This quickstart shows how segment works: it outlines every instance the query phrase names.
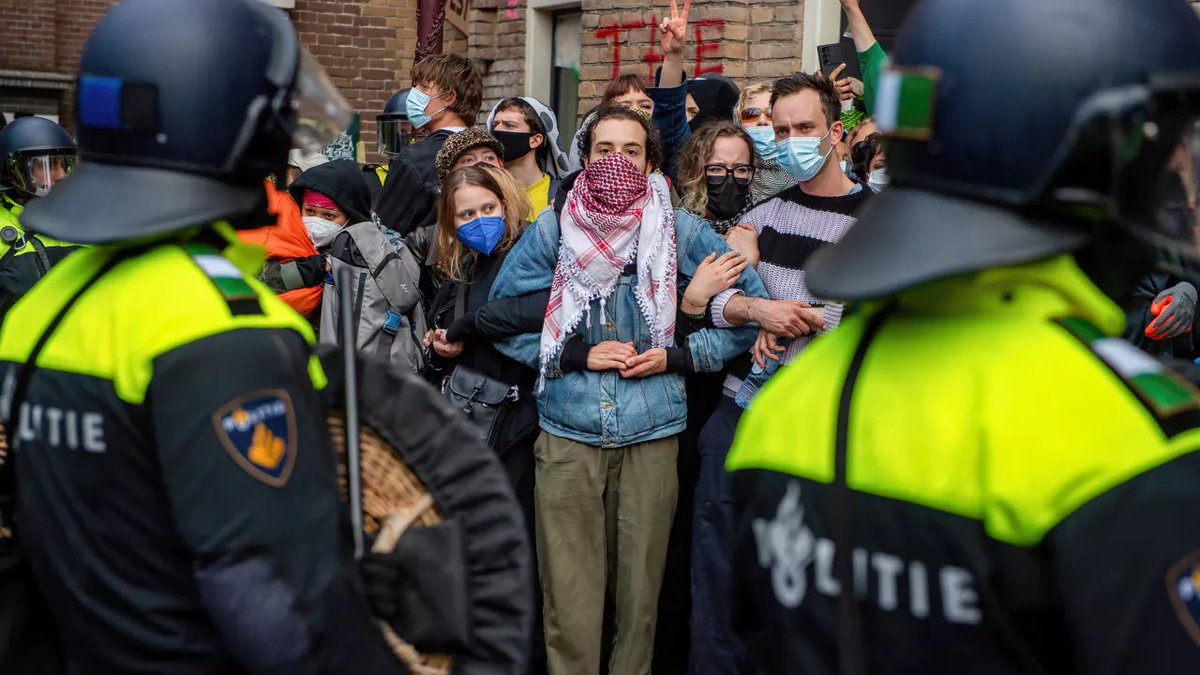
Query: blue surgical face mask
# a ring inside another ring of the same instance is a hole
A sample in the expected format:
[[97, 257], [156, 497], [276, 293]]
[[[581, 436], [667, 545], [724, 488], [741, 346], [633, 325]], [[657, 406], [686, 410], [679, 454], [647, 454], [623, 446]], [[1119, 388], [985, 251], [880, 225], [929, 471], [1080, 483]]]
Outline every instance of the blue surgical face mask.
[[506, 229], [504, 217], [478, 217], [477, 218], [457, 228], [456, 233], [458, 238], [466, 247], [483, 255], [490, 255], [504, 236]]
[[777, 153], [777, 149], [773, 127], [765, 126], [753, 126], [745, 129], [752, 139], [754, 143], [755, 150], [759, 157], [765, 160], [774, 159]]
[[418, 89], [412, 88], [408, 94], [405, 104], [408, 120], [413, 129], [418, 129], [427, 125], [431, 120], [431, 116], [426, 114], [426, 109], [432, 98], [425, 94]]
[[823, 167], [828, 156], [833, 150], [832, 146], [824, 155], [820, 151], [820, 144], [831, 133], [832, 129], [823, 137], [791, 137], [778, 142], [777, 147], [778, 153], [777, 160], [785, 171], [799, 182], [803, 183], [812, 179]]
[[850, 173], [850, 164], [848, 160], [844, 160], [839, 163], [841, 171], [848, 176]]

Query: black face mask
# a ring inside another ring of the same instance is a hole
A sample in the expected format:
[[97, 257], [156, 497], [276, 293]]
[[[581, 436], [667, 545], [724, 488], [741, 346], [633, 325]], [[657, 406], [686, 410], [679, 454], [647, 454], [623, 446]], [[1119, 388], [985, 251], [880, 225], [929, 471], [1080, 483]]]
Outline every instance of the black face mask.
[[506, 163], [515, 161], [523, 157], [532, 151], [531, 144], [531, 139], [535, 134], [531, 132], [516, 132], [493, 130], [492, 135], [503, 145], [504, 151], [504, 160]]
[[727, 220], [736, 216], [744, 209], [749, 200], [750, 184], [740, 184], [731, 176], [727, 176], [723, 182], [715, 184], [707, 183], [708, 210], [715, 220]]

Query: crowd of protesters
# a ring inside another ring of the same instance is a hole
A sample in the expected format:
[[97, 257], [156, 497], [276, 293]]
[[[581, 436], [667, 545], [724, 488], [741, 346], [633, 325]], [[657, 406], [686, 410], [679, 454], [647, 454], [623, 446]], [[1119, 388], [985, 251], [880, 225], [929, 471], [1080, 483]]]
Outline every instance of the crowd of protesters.
[[[389, 165], [377, 168], [294, 153], [286, 183], [295, 213], [281, 213], [276, 234], [250, 233], [272, 256], [261, 277], [319, 328], [320, 340], [337, 341], [328, 314], [338, 312], [332, 266], [359, 262], [382, 297], [401, 293], [389, 284], [420, 290], [420, 319], [405, 307], [383, 307], [401, 316], [398, 339], [419, 345], [421, 356], [404, 361], [452, 397], [473, 386], [503, 393], [496, 416], [472, 421], [500, 459], [523, 507], [536, 554], [541, 618], [533, 672], [601, 673], [689, 672], [735, 672], [742, 660], [727, 620], [729, 488], [722, 467], [740, 412], [777, 366], [795, 357], [813, 336], [836, 327], [842, 308], [812, 296], [804, 285], [804, 260], [818, 246], [838, 240], [854, 222], [854, 215], [885, 182], [885, 160], [876, 135], [864, 134], [852, 148], [845, 112], [863, 108], [851, 87], [823, 75], [799, 74], [744, 89], [720, 77], [686, 81], [682, 59], [687, 33], [687, 9], [664, 20], [660, 28], [666, 58], [656, 87], [630, 73], [614, 80], [573, 139], [560, 139], [555, 114], [535, 98], [512, 96], [495, 103], [484, 121], [481, 78], [468, 59], [452, 54], [430, 57], [416, 66], [401, 112], [379, 121], [404, 127], [380, 133]], [[343, 233], [359, 224], [376, 229], [399, 254], [379, 265], [396, 268], [393, 277], [372, 270], [361, 242]], [[370, 290], [355, 319], [362, 332], [382, 331], [388, 320], [372, 322]], [[309, 235], [306, 247], [291, 244], [298, 223]]]
[[[858, 215], [889, 182], [881, 132], [869, 115], [887, 58], [855, 0], [843, 0], [863, 79], [840, 78], [842, 69], [738, 86], [718, 75], [689, 80], [683, 74], [689, 10], [674, 10], [659, 26], [664, 60], [654, 83], [630, 73], [614, 79], [573, 138], [561, 138], [555, 113], [536, 99], [514, 95], [495, 102], [485, 120], [482, 79], [469, 60], [455, 53], [429, 57], [412, 68], [412, 88], [397, 99], [400, 111], [379, 118], [386, 168], [293, 151], [288, 172], [265, 185], [276, 225], [239, 234], [269, 252], [260, 279], [313, 325], [322, 341], [337, 342], [336, 316], [353, 311], [360, 349], [421, 373], [450, 398], [497, 392], [492, 414], [471, 420], [500, 460], [520, 501], [535, 548], [541, 612], [533, 671], [560, 674], [751, 673], [750, 657], [734, 637], [730, 616], [731, 490], [725, 464], [742, 413], [772, 376], [823, 334], [837, 329], [847, 307], [808, 291], [805, 266], [812, 252], [843, 238]], [[1194, 285], [1166, 274], [1145, 279], [1128, 297], [1129, 335], [1148, 350], [1193, 360]], [[1197, 225], [1195, 158], [1182, 147], [1164, 184], [1164, 212], [1186, 232]], [[333, 270], [344, 265], [358, 270], [355, 308], [339, 307]], [[1172, 310], [1158, 311], [1166, 295]]]
[[[878, 126], [869, 115], [886, 57], [855, 0], [843, 0], [863, 75], [861, 82], [832, 73], [799, 74], [743, 87], [718, 76], [689, 80], [683, 75], [688, 16], [675, 8], [659, 27], [665, 59], [653, 85], [634, 73], [615, 78], [572, 139], [561, 138], [554, 112], [533, 98], [514, 96], [497, 101], [479, 127], [483, 83], [468, 59], [453, 54], [430, 57], [414, 67], [402, 114], [387, 117], [403, 130], [381, 133], [390, 164], [363, 172], [353, 162], [294, 156], [288, 179], [295, 209], [281, 208], [279, 231], [301, 222], [312, 240], [296, 246], [281, 235], [263, 277], [316, 323], [314, 293], [330, 292], [329, 257], [361, 258], [360, 251], [335, 243], [345, 225], [367, 221], [414, 261], [392, 282], [420, 289], [423, 317], [400, 323], [424, 353], [410, 362], [452, 398], [473, 383], [502, 393], [497, 416], [473, 421], [502, 462], [524, 510], [536, 550], [540, 611], [534, 673], [750, 673], [750, 657], [734, 638], [730, 618], [731, 487], [724, 466], [742, 412], [772, 375], [821, 335], [837, 328], [846, 307], [808, 292], [805, 265], [813, 251], [843, 238], [873, 195], [888, 187], [887, 159]], [[1160, 347], [1181, 343], [1180, 356], [1192, 354], [1191, 335], [1174, 324], [1165, 329], [1150, 307], [1166, 291], [1195, 306], [1195, 288], [1167, 277], [1147, 280], [1130, 301], [1130, 331]], [[1192, 158], [1181, 151], [1175, 188], [1180, 220], [1195, 226], [1196, 201]]]
[[[411, 85], [379, 120], [386, 169], [294, 153], [287, 181], [296, 214], [281, 206], [279, 234], [251, 233], [273, 257], [261, 277], [335, 342], [328, 314], [337, 312], [331, 267], [371, 256], [342, 231], [361, 222], [376, 229], [400, 253], [379, 266], [396, 268], [392, 277], [372, 269], [368, 282], [382, 296], [405, 295], [388, 284], [419, 289], [423, 315], [386, 303], [381, 314], [400, 314], [399, 337], [423, 352], [401, 363], [419, 369], [451, 399], [465, 389], [501, 392], [497, 415], [473, 421], [500, 459], [521, 502], [536, 551], [541, 617], [533, 671], [555, 673], [746, 672], [748, 659], [732, 638], [729, 616], [729, 484], [723, 466], [741, 412], [777, 367], [796, 357], [813, 337], [837, 327], [843, 308], [809, 294], [804, 282], [805, 260], [816, 248], [841, 239], [864, 204], [888, 183], [878, 131], [864, 113], [874, 85], [817, 73], [757, 83], [742, 89], [720, 76], [686, 80], [683, 59], [688, 32], [686, 7], [663, 20], [660, 31], [665, 59], [654, 87], [634, 73], [615, 78], [572, 139], [560, 138], [555, 113], [534, 98], [514, 96], [497, 101], [483, 121], [482, 80], [468, 59], [452, 54], [430, 57], [413, 68]], [[360, 349], [389, 323], [356, 306]], [[863, 72], [876, 76], [886, 56], [865, 27]], [[294, 244], [282, 231], [295, 232], [301, 222], [310, 240]]]

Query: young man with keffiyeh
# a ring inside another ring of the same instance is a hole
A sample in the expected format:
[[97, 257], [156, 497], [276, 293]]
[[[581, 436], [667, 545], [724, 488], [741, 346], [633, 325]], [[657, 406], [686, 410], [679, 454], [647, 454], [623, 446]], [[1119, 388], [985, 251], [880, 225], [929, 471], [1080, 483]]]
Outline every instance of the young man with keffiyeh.
[[[689, 213], [672, 210], [665, 179], [653, 171], [661, 160], [661, 148], [646, 116], [623, 108], [603, 108], [580, 138], [585, 170], [563, 182], [568, 195], [559, 209], [546, 210], [512, 250], [492, 288], [493, 300], [551, 289], [543, 332], [516, 337], [497, 346], [503, 353], [539, 369], [538, 402], [542, 434], [535, 445], [537, 545], [545, 603], [546, 643], [551, 672], [557, 675], [593, 675], [600, 672], [606, 582], [614, 589], [615, 628], [608, 672], [624, 675], [649, 675], [658, 600], [678, 485], [676, 473], [677, 435], [686, 425], [685, 373], [720, 371], [728, 360], [750, 349], [756, 334], [754, 328], [704, 329], [677, 341], [675, 327], [679, 289], [709, 253], [723, 254], [729, 248], [705, 223]], [[740, 277], [736, 286], [750, 296], [765, 297], [765, 288], [749, 271]]]

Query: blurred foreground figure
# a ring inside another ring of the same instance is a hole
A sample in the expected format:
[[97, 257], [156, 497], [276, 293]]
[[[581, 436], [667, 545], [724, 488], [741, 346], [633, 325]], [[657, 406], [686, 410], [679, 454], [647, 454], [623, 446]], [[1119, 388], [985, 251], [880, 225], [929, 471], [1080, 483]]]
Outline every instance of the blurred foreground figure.
[[[999, 0], [991, 3], [927, 0], [917, 6], [897, 42], [894, 69], [881, 79], [876, 109], [893, 180], [840, 244], [820, 250], [808, 264], [808, 285], [817, 296], [858, 302], [858, 311], [773, 379], [745, 414], [729, 459], [736, 503], [735, 624], [763, 674], [1195, 673], [1200, 650], [1200, 521], [1190, 516], [1200, 508], [1200, 392], [1119, 338], [1125, 317], [1111, 298], [1123, 295], [1158, 262], [1196, 258], [1191, 239], [1175, 241], [1155, 217], [1158, 180], [1183, 136], [1195, 133], [1200, 107], [1200, 20], [1184, 0]], [[968, 23], [990, 27], [968, 37], [956, 28]]]
[[371, 621], [339, 515], [334, 461], [319, 391], [326, 378], [311, 352], [314, 337], [308, 323], [252, 277], [262, 259], [233, 232], [270, 223], [262, 180], [269, 174], [283, 175], [289, 147], [319, 148], [346, 127], [346, 105], [298, 42], [285, 14], [256, 0], [126, 0], [103, 17], [84, 46], [78, 79], [79, 169], [25, 211], [22, 221], [35, 234], [93, 245], [67, 258], [13, 308], [0, 336], [4, 426], [14, 447], [7, 469], [15, 468], [17, 536], [59, 629], [69, 673], [392, 673], [400, 670]]

